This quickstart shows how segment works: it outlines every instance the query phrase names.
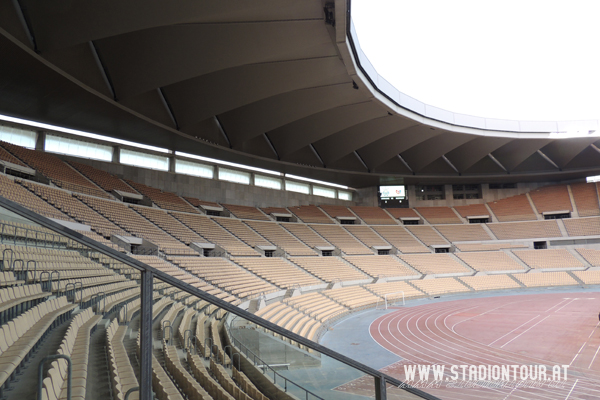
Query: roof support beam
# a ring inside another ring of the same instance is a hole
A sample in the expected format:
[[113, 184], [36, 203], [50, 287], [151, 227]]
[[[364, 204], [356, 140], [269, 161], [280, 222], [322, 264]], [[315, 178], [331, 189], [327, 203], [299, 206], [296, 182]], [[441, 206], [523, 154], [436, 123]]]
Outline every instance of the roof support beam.
[[219, 130], [225, 139], [228, 144], [229, 148], [232, 148], [232, 145], [227, 134], [224, 129], [218, 117], [215, 114], [214, 119]]
[[162, 89], [161, 87], [157, 88], [157, 91], [162, 102], [170, 117], [173, 122], [176, 129], [179, 130], [179, 125], [176, 119], [171, 106], [164, 93]]
[[561, 168], [552, 160], [545, 154], [540, 150], [537, 150], [537, 153], [543, 158], [556, 168], [559, 169]]
[[36, 53], [40, 52], [38, 48], [36, 39], [35, 38], [31, 24], [30, 19], [26, 16], [24, 11], [19, 0], [12, 0], [13, 5], [17, 14], [19, 20], [29, 40], [32, 47]]
[[508, 171], [490, 152], [488, 155], [492, 161], [493, 161], [503, 170], [508, 173]]
[[106, 85], [114, 100], [117, 101], [117, 98], [112, 81], [108, 72], [93, 41], [88, 41], [94, 59]]

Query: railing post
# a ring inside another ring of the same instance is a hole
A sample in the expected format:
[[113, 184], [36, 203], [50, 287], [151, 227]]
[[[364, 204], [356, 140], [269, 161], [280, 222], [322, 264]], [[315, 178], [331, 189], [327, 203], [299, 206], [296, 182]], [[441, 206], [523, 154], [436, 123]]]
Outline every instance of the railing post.
[[68, 369], [67, 376], [67, 400], [71, 400], [72, 388], [72, 365], [70, 357], [62, 354], [57, 354], [53, 355], [49, 355], [42, 359], [38, 367], [38, 390], [37, 399], [42, 400], [43, 380], [43, 368], [46, 361], [52, 359], [57, 359], [61, 358], [66, 360]]
[[[138, 387], [133, 387], [135, 388], [130, 388], [126, 393], [124, 399], [124, 400], [128, 400], [131, 393], [136, 392], [134, 391], [138, 391], [141, 389]], [[140, 398], [141, 400], [141, 397]]]
[[140, 329], [140, 399], [144, 400], [152, 398], [152, 325], [153, 291], [153, 273], [144, 269], [141, 273], [141, 294]]
[[375, 389], [375, 399], [378, 400], [384, 400], [387, 398], [386, 389], [386, 384], [385, 377], [383, 376], [376, 376], [374, 377]]

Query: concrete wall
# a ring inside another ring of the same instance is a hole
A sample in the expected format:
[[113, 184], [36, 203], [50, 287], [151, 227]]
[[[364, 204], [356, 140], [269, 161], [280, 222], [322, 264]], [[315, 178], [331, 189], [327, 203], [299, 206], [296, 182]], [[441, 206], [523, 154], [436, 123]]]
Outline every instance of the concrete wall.
[[[378, 206], [378, 186], [357, 189], [353, 195], [353, 201], [347, 201], [280, 190], [276, 190], [249, 185], [245, 185], [212, 179], [207, 179], [168, 172], [125, 165], [114, 162], [107, 162], [61, 155], [56, 155], [63, 159], [75, 161], [91, 165], [123, 178], [128, 179], [150, 186], [173, 192], [183, 196], [195, 197], [203, 200], [210, 201], [260, 207], [283, 207], [312, 204], [320, 204], [352, 206]], [[468, 199], [454, 200], [452, 194], [452, 185], [444, 185], [446, 200], [416, 200], [415, 185], [407, 185], [407, 193], [410, 207], [455, 206], [485, 203], [528, 192], [542, 186], [557, 184], [556, 182], [527, 182], [517, 184], [515, 189], [490, 189], [488, 184], [481, 184], [482, 199]]]
[[496, 201], [505, 198], [529, 192], [543, 186], [559, 184], [555, 182], [528, 182], [524, 183], [517, 183], [515, 189], [490, 189], [488, 184], [481, 184], [482, 199], [461, 199], [457, 200], [453, 199], [452, 185], [444, 185], [444, 189], [446, 200], [416, 200], [416, 190], [414, 185], [407, 186], [407, 191], [410, 207], [454, 206], [458, 206], [475, 204], [479, 204]]
[[[166, 191], [174, 192], [181, 196], [195, 197], [207, 201], [261, 207], [282, 207], [313, 204], [320, 204], [352, 206], [358, 204], [354, 201], [348, 201], [279, 190], [265, 188], [222, 181], [215, 179], [207, 179], [180, 174], [125, 165], [117, 163], [93, 160], [60, 155], [56, 155], [61, 158], [87, 164], [115, 175]], [[372, 194], [369, 194], [367, 201], [371, 201]], [[375, 190], [375, 206], [377, 195]]]

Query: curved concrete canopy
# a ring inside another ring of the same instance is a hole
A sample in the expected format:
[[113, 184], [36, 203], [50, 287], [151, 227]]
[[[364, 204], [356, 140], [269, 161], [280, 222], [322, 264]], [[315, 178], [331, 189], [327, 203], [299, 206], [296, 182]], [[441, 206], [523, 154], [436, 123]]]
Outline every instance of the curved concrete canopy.
[[[0, 0], [0, 113], [171, 149], [358, 187], [386, 182], [425, 183], [484, 182], [576, 179], [600, 173], [596, 138], [558, 140], [544, 132], [535, 132], [522, 125], [515, 129], [499, 121], [487, 121], [479, 128], [464, 128], [457, 120], [445, 121], [442, 111], [404, 107], [399, 95], [388, 96], [390, 88], [367, 77], [368, 67], [360, 62], [347, 18], [349, 1], [269, 0], [255, 2], [180, 0], [175, 7], [171, 1], [105, 1], [100, 3], [63, 0], [51, 2]], [[334, 13], [335, 27], [325, 15], [324, 7]]]

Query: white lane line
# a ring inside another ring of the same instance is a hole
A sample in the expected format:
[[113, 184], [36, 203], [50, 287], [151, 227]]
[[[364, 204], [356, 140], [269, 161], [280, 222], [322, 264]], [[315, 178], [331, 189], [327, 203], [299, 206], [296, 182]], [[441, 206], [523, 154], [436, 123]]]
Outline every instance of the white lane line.
[[536, 318], [540, 317], [540, 315], [537, 315], [524, 323], [521, 325], [515, 328], [506, 334], [502, 336], [494, 341], [488, 344], [488, 346], [490, 346], [499, 340], [503, 338], [516, 330], [530, 322]]
[[600, 346], [599, 344], [598, 348], [595, 353], [594, 356], [591, 361], [588, 367], [588, 368], [592, 368], [591, 367], [595, 359], [598, 354], [598, 353], [600, 350]]
[[572, 299], [570, 298], [563, 298], [563, 300], [558, 303], [547, 310], [544, 312], [548, 312], [559, 305], [567, 300]]
[[574, 301], [579, 300], [579, 298], [576, 298], [572, 299], [572, 300], [561, 307], [555, 310], [554, 312], [556, 312], [560, 311], [560, 310], [568, 305]]
[[536, 323], [523, 332], [516, 336], [512, 339], [500, 347], [501, 348], [502, 348], [516, 339], [536, 326], [542, 322], [546, 319], [550, 317], [551, 316], [546, 316], [541, 320]]
[[[593, 333], [596, 332], [597, 328], [600, 323], [600, 321], [594, 328], [589, 335], [587, 340], [583, 344], [579, 350], [574, 357], [569, 365], [571, 366], [575, 360], [581, 353], [581, 352], [583, 349], [587, 344]], [[593, 360], [592, 361], [593, 363]]]
[[575, 360], [580, 354], [584, 347], [586, 346], [587, 342], [587, 341], [583, 343], [581, 347], [572, 360], [569, 365], [570, 367], [572, 364]]
[[569, 400], [568, 399], [573, 391], [578, 382], [579, 378], [578, 380], [577, 378], [573, 386], [569, 392], [566, 398], [565, 399], [565, 400]]

